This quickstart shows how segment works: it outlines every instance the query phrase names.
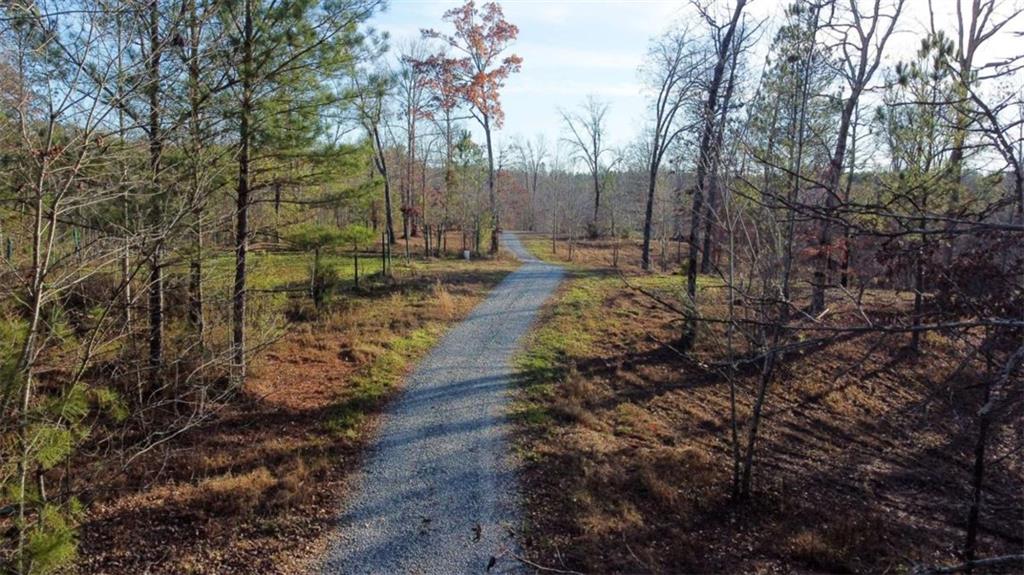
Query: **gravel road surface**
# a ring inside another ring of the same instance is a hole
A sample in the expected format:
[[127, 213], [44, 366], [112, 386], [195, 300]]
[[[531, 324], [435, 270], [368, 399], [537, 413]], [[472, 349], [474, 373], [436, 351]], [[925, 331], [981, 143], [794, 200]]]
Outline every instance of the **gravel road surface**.
[[514, 234], [502, 235], [503, 244], [523, 261], [523, 265], [509, 276], [461, 323], [452, 329], [409, 377], [405, 389], [384, 415], [379, 432], [364, 468], [354, 477], [352, 494], [341, 519], [341, 537], [328, 552], [323, 573], [372, 574], [413, 573], [419, 574], [518, 573], [524, 570], [506, 551], [516, 545], [511, 532], [519, 527], [517, 493], [507, 438], [508, 393], [513, 373], [511, 361], [541, 307], [563, 278], [560, 267], [544, 264], [527, 253]]

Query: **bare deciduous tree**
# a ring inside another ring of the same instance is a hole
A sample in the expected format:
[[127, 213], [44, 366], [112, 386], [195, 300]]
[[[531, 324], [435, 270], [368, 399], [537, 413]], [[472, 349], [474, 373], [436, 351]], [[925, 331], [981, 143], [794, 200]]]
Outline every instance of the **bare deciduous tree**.
[[566, 143], [571, 146], [577, 159], [583, 161], [591, 175], [593, 186], [593, 215], [587, 231], [591, 238], [600, 236], [600, 223], [602, 158], [609, 150], [604, 140], [606, 131], [606, 116], [610, 105], [589, 95], [577, 113], [559, 111], [569, 135], [565, 139]]
[[825, 293], [834, 261], [832, 254], [835, 250], [833, 245], [831, 213], [844, 200], [840, 195], [840, 180], [846, 164], [851, 129], [861, 97], [881, 63], [886, 45], [896, 28], [905, 0], [896, 0], [891, 7], [884, 7], [881, 0], [874, 0], [871, 12], [863, 12], [857, 0], [850, 0], [847, 6], [846, 18], [833, 20], [829, 25], [837, 34], [838, 50], [843, 56], [840, 62], [842, 76], [849, 91], [843, 101], [835, 144], [828, 167], [821, 178], [824, 187], [825, 201], [824, 216], [818, 238], [819, 262], [814, 276], [811, 313], [821, 313], [825, 308]]
[[695, 184], [689, 236], [689, 247], [686, 271], [687, 277], [686, 290], [692, 317], [688, 320], [681, 339], [684, 348], [692, 346], [696, 333], [698, 256], [705, 195], [708, 189], [709, 171], [716, 162], [719, 150], [713, 145], [718, 124], [725, 121], [724, 106], [720, 93], [728, 64], [734, 53], [733, 39], [740, 26], [746, 0], [737, 0], [731, 15], [725, 24], [719, 24], [706, 10], [700, 9], [705, 21], [714, 34], [714, 63], [708, 83], [705, 88], [704, 103], [699, 116], [701, 126], [697, 152]]
[[701, 55], [688, 31], [684, 29], [670, 32], [655, 40], [649, 51], [650, 68], [646, 70], [647, 82], [655, 91], [656, 96], [652, 106], [653, 124], [649, 129], [651, 140], [647, 165], [647, 196], [643, 230], [642, 267], [646, 270], [651, 269], [651, 245], [654, 203], [659, 171], [666, 154], [678, 141], [681, 135], [694, 127], [685, 116], [685, 106], [697, 96], [703, 64]]
[[535, 200], [538, 190], [539, 178], [545, 168], [545, 162], [548, 155], [547, 144], [542, 134], [538, 135], [535, 141], [525, 140], [520, 140], [513, 143], [513, 149], [517, 157], [518, 168], [522, 171], [525, 186], [528, 191], [527, 220], [527, 229], [533, 231], [536, 224]]

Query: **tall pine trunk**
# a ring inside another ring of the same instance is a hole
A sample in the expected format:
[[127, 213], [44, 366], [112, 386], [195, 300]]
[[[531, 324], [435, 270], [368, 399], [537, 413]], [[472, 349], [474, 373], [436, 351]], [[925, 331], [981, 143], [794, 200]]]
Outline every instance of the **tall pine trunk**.
[[202, 141], [200, 109], [201, 105], [199, 87], [200, 80], [199, 61], [199, 50], [201, 30], [198, 17], [196, 0], [189, 0], [189, 20], [190, 48], [188, 65], [191, 132], [193, 157], [191, 160], [193, 236], [193, 248], [189, 264], [188, 309], [188, 319], [201, 354], [205, 346], [205, 318], [203, 308], [203, 231], [202, 224], [204, 199], [200, 175], [200, 162], [202, 147]]
[[246, 0], [244, 4], [244, 19], [242, 57], [242, 99], [240, 105], [238, 172], [236, 194], [235, 274], [233, 287], [232, 310], [233, 377], [237, 386], [244, 383], [246, 367], [245, 359], [246, 347], [245, 335], [247, 254], [249, 233], [248, 224], [248, 210], [250, 202], [250, 172], [251, 118], [253, 111], [253, 43], [254, 39], [252, 5], [251, 0]]
[[653, 221], [653, 208], [655, 196], [657, 172], [657, 159], [652, 158], [648, 174], [648, 184], [643, 232], [644, 232], [641, 263], [643, 270], [649, 271], [651, 268], [651, 241]]
[[496, 195], [495, 184], [494, 165], [491, 130], [490, 125], [490, 116], [485, 114], [483, 123], [486, 139], [488, 162], [488, 185], [490, 208], [492, 220], [492, 229], [490, 245], [490, 253], [495, 254], [498, 252], [499, 244], [498, 232], [500, 228], [499, 212]]
[[163, 361], [163, 336], [164, 326], [163, 317], [164, 287], [162, 269], [163, 235], [163, 219], [161, 183], [160, 178], [162, 147], [160, 108], [160, 89], [161, 85], [160, 70], [161, 50], [159, 31], [159, 8], [157, 0], [151, 0], [149, 11], [149, 36], [148, 87], [149, 123], [148, 127], [150, 163], [151, 197], [153, 202], [151, 223], [155, 237], [149, 264], [149, 295], [148, 299], [149, 333], [149, 380], [151, 391], [159, 386]]

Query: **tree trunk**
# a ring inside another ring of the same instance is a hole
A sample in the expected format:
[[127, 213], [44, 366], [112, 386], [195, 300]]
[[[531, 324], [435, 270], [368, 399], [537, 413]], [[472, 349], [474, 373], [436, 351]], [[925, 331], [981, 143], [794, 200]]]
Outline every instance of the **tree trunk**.
[[386, 227], [388, 238], [388, 242], [390, 245], [394, 245], [398, 242], [394, 230], [394, 225], [392, 209], [392, 202], [390, 186], [387, 176], [385, 174], [384, 191], [385, 200], [384, 204]]
[[[737, 409], [737, 388], [734, 374], [729, 374], [730, 436], [732, 464], [732, 496], [735, 501], [740, 496], [741, 456], [739, 434], [739, 425]], [[734, 349], [733, 345], [736, 296], [735, 283], [736, 260], [735, 255], [735, 235], [733, 225], [729, 221], [728, 232], [729, 249], [728, 254], [728, 274], [727, 287], [728, 309], [728, 320], [726, 337], [727, 357], [731, 363], [734, 359]]]
[[238, 167], [236, 210], [235, 254], [236, 258], [232, 309], [234, 378], [236, 385], [244, 384], [246, 365], [245, 355], [246, 351], [245, 330], [248, 235], [248, 210], [250, 203], [250, 146], [251, 142], [250, 125], [253, 105], [252, 101], [253, 85], [253, 17], [251, 0], [246, 0], [244, 7], [243, 53], [242, 72], [242, 100], [240, 104], [240, 115]]
[[[778, 302], [774, 326], [769, 326], [770, 334], [765, 336], [766, 350], [759, 381], [758, 392], [752, 411], [751, 422], [748, 429], [747, 444], [739, 476], [739, 485], [734, 485], [734, 490], [742, 500], [751, 496], [756, 446], [762, 415], [778, 358], [778, 348], [783, 339], [783, 327], [787, 323], [790, 316], [791, 295], [790, 288], [793, 259], [793, 250], [796, 233], [796, 218], [788, 217], [784, 244], [783, 267], [781, 282], [781, 301]], [[792, 185], [789, 189], [787, 203], [790, 207], [795, 204], [799, 195], [801, 180], [809, 80], [809, 68], [804, 70], [799, 96], [793, 98], [792, 115], [798, 118], [796, 124], [790, 123], [790, 138], [796, 141], [796, 155], [791, 165]]]
[[123, 303], [124, 308], [123, 312], [124, 328], [125, 333], [131, 333], [133, 320], [132, 307], [133, 292], [131, 282], [132, 278], [131, 267], [131, 255], [130, 240], [128, 236], [128, 231], [127, 200], [125, 200], [125, 231], [124, 244], [122, 248], [121, 262], [121, 275], [124, 286]]
[[705, 227], [700, 271], [704, 274], [711, 273], [715, 216], [717, 214], [719, 199], [719, 183], [718, 172], [720, 167], [721, 149], [723, 141], [729, 105], [734, 91], [737, 59], [735, 50], [729, 49], [730, 59], [730, 74], [720, 108], [721, 108], [721, 118], [717, 121], [716, 132], [713, 143], [712, 164], [710, 169], [708, 191], [708, 199], [704, 221]]
[[160, 379], [163, 362], [163, 308], [164, 296], [162, 270], [160, 261], [161, 255], [161, 249], [158, 245], [151, 256], [148, 281], [149, 285], [148, 299], [149, 339], [149, 382], [151, 391], [157, 389], [160, 384]]
[[707, 183], [707, 173], [713, 162], [712, 156], [716, 151], [712, 149], [712, 139], [715, 132], [717, 111], [719, 107], [719, 92], [723, 79], [728, 56], [731, 50], [732, 42], [746, 0], [738, 0], [727, 30], [721, 41], [722, 48], [716, 62], [710, 82], [703, 111], [703, 123], [698, 154], [696, 184], [691, 214], [691, 223], [687, 267], [687, 298], [688, 314], [681, 340], [682, 350], [689, 350], [696, 340], [697, 306], [697, 280], [700, 233], [704, 194]]
[[743, 463], [739, 493], [741, 498], [749, 498], [751, 494], [752, 477], [756, 442], [768, 389], [770, 385], [774, 371], [777, 351], [773, 348], [777, 347], [778, 335], [771, 344], [773, 349], [768, 352], [763, 363], [758, 389], [758, 393], [753, 407], [750, 427], [748, 431], [747, 445]]
[[403, 200], [404, 228], [407, 237], [411, 236], [413, 237], [417, 236], [417, 228], [414, 216], [415, 180], [415, 128], [414, 109], [407, 110], [409, 121], [407, 125], [408, 140], [407, 144], [408, 150], [407, 158], [406, 175], [407, 183]]
[[1001, 407], [1001, 402], [1006, 400], [1008, 390], [1004, 388], [1024, 361], [1024, 345], [1020, 345], [1008, 358], [1000, 374], [993, 379], [990, 369], [986, 381], [983, 406], [977, 411], [978, 423], [978, 437], [975, 445], [972, 478], [972, 498], [969, 512], [965, 548], [965, 560], [969, 566], [974, 560], [976, 553], [977, 534], [979, 529], [980, 510], [983, 495], [982, 491], [984, 478], [987, 441], [995, 411]]
[[498, 232], [500, 229], [500, 220], [495, 187], [494, 163], [493, 156], [492, 140], [489, 116], [485, 114], [483, 123], [486, 139], [488, 162], [488, 186], [490, 206], [492, 221], [492, 229], [490, 251], [492, 255], [497, 253], [499, 248], [499, 243]]
[[149, 30], [148, 89], [149, 123], [148, 127], [150, 163], [151, 192], [154, 205], [152, 209], [152, 224], [155, 235], [155, 244], [150, 258], [148, 310], [149, 326], [149, 380], [151, 391], [159, 387], [163, 360], [163, 315], [164, 289], [162, 271], [163, 218], [161, 200], [162, 195], [160, 178], [162, 147], [160, 108], [160, 64], [162, 47], [159, 32], [159, 8], [156, 0], [151, 0], [149, 8]]
[[203, 306], [202, 266], [203, 258], [203, 235], [201, 223], [201, 207], [195, 210], [196, 218], [194, 236], [194, 252], [190, 265], [189, 300], [189, 308], [188, 317], [201, 351], [205, 346], [204, 338], [205, 332], [205, 320]]
[[360, 277], [359, 270], [359, 261], [358, 246], [355, 246], [353, 252], [354, 274], [354, 282], [357, 289], [359, 288]]
[[389, 245], [395, 245], [397, 241], [394, 230], [394, 226], [391, 191], [384, 149], [377, 126], [373, 126], [371, 130], [377, 154], [377, 158], [375, 162], [378, 172], [384, 180], [384, 200], [385, 222]]
[[[42, 313], [44, 280], [46, 276], [46, 263], [48, 259], [43, 253], [44, 220], [43, 216], [45, 208], [43, 190], [43, 180], [47, 169], [44, 159], [36, 182], [32, 258], [32, 282], [30, 287], [29, 324], [19, 358], [16, 373], [23, 379], [20, 400], [20, 418], [19, 433], [21, 452], [18, 464], [19, 485], [18, 506], [18, 520], [20, 525], [26, 525], [26, 514], [28, 499], [26, 490], [31, 460], [29, 434], [32, 397], [34, 358], [36, 352], [35, 343], [38, 336]], [[28, 529], [18, 529], [17, 554], [20, 572], [28, 573], [26, 545]], [[49, 239], [48, 244], [52, 246], [53, 231], [57, 225], [55, 219], [57, 211], [55, 208], [51, 211]], [[8, 399], [5, 395], [3, 413], [7, 411]], [[11, 386], [12, 396], [16, 388]], [[50, 129], [52, 134], [52, 123]]]
[[[856, 110], [851, 128], [851, 134], [850, 157], [848, 173], [848, 179], [844, 190], [843, 203], [848, 204], [851, 197], [852, 188], [856, 166], [856, 155], [857, 127], [859, 114]], [[840, 285], [845, 288], [849, 286], [850, 244], [851, 234], [849, 225], [843, 226], [843, 236], [842, 257], [840, 274]]]
[[812, 283], [811, 313], [819, 313], [825, 309], [826, 288], [829, 281], [829, 273], [832, 267], [831, 247], [832, 239], [832, 228], [831, 215], [837, 207], [840, 178], [843, 170], [850, 128], [861, 90], [858, 88], [853, 90], [842, 111], [836, 145], [825, 178], [825, 202], [826, 216], [821, 225], [818, 241], [818, 264], [815, 270]]
[[408, 191], [405, 185], [402, 185], [400, 191], [402, 206], [401, 210], [402, 214], [402, 219], [403, 233], [402, 238], [407, 240], [410, 236], [410, 212], [408, 206]]
[[[425, 150], [424, 159], [424, 164], [423, 169], [420, 170], [420, 180], [419, 184], [420, 188], [420, 212], [418, 221], [420, 226], [424, 228], [427, 224], [428, 218], [427, 177], [426, 160], [429, 156], [429, 147]], [[414, 219], [414, 235], [416, 231], [415, 227], [416, 222]]]
[[1024, 225], [1024, 171], [1019, 163], [1015, 167], [1015, 194], [1017, 201], [1017, 211], [1018, 221]]
[[[697, 324], [696, 318], [697, 310], [697, 289], [699, 232], [701, 225], [701, 216], [703, 208], [703, 195], [702, 186], [698, 186], [694, 191], [693, 203], [691, 211], [691, 224], [688, 239], [688, 253], [686, 269], [686, 295], [687, 317], [681, 340], [681, 349], [688, 350], [695, 344]], [[698, 173], [698, 181], [705, 176]]]
[[[204, 201], [200, 174], [201, 151], [203, 147], [200, 120], [200, 109], [201, 103], [199, 90], [200, 76], [199, 61], [200, 27], [196, 0], [191, 0], [188, 5], [189, 13], [190, 52], [188, 66], [191, 131], [193, 150], [191, 161], [192, 199], [194, 207], [192, 211], [193, 221], [193, 252], [191, 256], [190, 267], [188, 320], [195, 336], [200, 353], [205, 350], [205, 320], [203, 308], [202, 270], [203, 260], [203, 231], [202, 222]], [[279, 209], [280, 193], [276, 197], [275, 212]]]
[[651, 165], [649, 169], [649, 177], [643, 230], [644, 234], [641, 263], [643, 270], [648, 271], [651, 269], [651, 249], [650, 251], [653, 221], [653, 207], [655, 196], [657, 172], [656, 160], [652, 159]]

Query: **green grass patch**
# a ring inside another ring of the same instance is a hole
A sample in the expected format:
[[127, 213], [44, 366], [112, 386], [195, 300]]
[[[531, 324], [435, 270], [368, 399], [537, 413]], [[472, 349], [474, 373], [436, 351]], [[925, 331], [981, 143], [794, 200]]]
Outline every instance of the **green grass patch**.
[[[651, 274], [632, 277], [628, 277], [629, 284], [633, 286], [651, 290], [661, 290], [667, 292], [673, 292], [678, 294], [685, 290], [686, 284], [686, 277], [676, 274]], [[725, 285], [722, 279], [716, 276], [706, 275], [697, 275], [697, 284], [698, 290], [709, 288], [723, 287]]]
[[512, 407], [512, 414], [515, 419], [528, 426], [544, 427], [554, 421], [547, 407], [550, 397], [557, 392], [557, 387], [571, 370], [576, 360], [585, 356], [591, 348], [594, 328], [600, 317], [599, 308], [606, 294], [610, 279], [584, 278], [573, 281], [561, 291], [554, 303], [549, 306], [539, 328], [529, 335], [524, 350], [514, 360], [521, 392]]
[[552, 253], [550, 238], [545, 238], [533, 236], [533, 237], [520, 238], [522, 245], [535, 257], [545, 262], [563, 264], [566, 263], [555, 254]]
[[[254, 290], [272, 290], [306, 285], [310, 280], [313, 256], [303, 252], [253, 252], [247, 258], [248, 277], [247, 288]], [[221, 254], [206, 260], [205, 269], [209, 289], [229, 291], [233, 281], [235, 261], [233, 254]], [[338, 254], [326, 253], [321, 256], [321, 269], [334, 268], [339, 280], [347, 284], [354, 283], [355, 267], [351, 254]], [[359, 257], [359, 270], [361, 279], [380, 272], [381, 268], [380, 256], [367, 254]]]
[[[548, 409], [560, 386], [567, 378], [578, 362], [593, 353], [595, 334], [613, 332], [616, 322], [633, 320], [642, 312], [628, 307], [609, 311], [604, 304], [612, 294], [623, 288], [622, 279], [615, 275], [577, 277], [570, 280], [546, 310], [540, 325], [529, 335], [524, 349], [515, 360], [520, 389], [512, 411], [514, 417], [526, 426], [542, 429], [555, 421]], [[653, 275], [629, 276], [629, 284], [660, 295], [664, 299], [681, 303], [686, 280], [677, 275]], [[721, 286], [721, 281], [716, 278], [701, 276], [698, 280], [699, 289]]]
[[328, 431], [348, 439], [354, 439], [358, 436], [359, 428], [368, 414], [378, 410], [396, 385], [401, 381], [410, 365], [424, 355], [437, 341], [442, 331], [441, 326], [432, 326], [415, 330], [405, 336], [392, 340], [387, 348], [378, 355], [351, 379], [351, 387], [345, 399], [334, 406], [325, 426]]

